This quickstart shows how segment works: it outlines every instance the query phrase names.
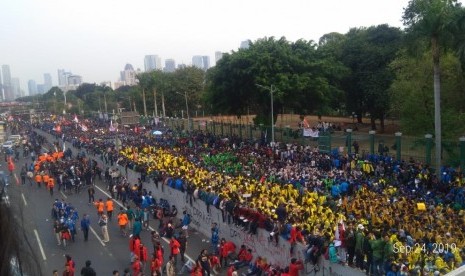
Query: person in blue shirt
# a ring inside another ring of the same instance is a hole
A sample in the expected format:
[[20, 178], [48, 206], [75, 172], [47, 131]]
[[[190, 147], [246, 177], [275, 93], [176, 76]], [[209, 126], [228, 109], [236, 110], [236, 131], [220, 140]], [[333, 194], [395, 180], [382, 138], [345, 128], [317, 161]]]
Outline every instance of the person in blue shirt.
[[219, 229], [217, 225], [217, 223], [212, 223], [211, 234], [211, 240], [212, 254], [217, 255], [218, 255], [219, 237]]
[[90, 220], [89, 215], [85, 214], [84, 215], [80, 223], [81, 227], [82, 232], [83, 230], [84, 237], [84, 241], [88, 241], [88, 237], [90, 225]]

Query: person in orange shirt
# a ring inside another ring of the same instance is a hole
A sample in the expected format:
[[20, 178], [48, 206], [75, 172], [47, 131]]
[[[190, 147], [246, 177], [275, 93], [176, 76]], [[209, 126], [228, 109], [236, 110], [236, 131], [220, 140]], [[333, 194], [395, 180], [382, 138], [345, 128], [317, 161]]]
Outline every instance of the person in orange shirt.
[[42, 179], [42, 175], [41, 177], [40, 173], [37, 173], [35, 176], [35, 181], [37, 184], [39, 189], [41, 187]]
[[113, 202], [111, 198], [112, 197], [108, 197], [106, 203], [105, 202], [106, 207], [107, 215], [109, 219], [110, 222], [112, 219], [112, 213], [114, 208], [113, 207]]
[[52, 196], [53, 196], [54, 189], [55, 183], [55, 181], [53, 177], [49, 177], [47, 184], [47, 188], [49, 189], [51, 197]]
[[104, 210], [104, 204], [102, 199], [99, 199], [99, 201], [94, 203], [95, 207], [96, 205], [98, 215], [100, 218], [103, 214]]
[[44, 173], [42, 176], [42, 182], [44, 185], [45, 186], [49, 187], [48, 186], [48, 181], [50, 177], [47, 173]]
[[127, 232], [126, 228], [129, 220], [128, 219], [127, 215], [124, 211], [122, 207], [120, 207], [120, 211], [117, 217], [118, 221], [118, 224], [120, 228], [121, 233], [123, 236], [127, 236]]

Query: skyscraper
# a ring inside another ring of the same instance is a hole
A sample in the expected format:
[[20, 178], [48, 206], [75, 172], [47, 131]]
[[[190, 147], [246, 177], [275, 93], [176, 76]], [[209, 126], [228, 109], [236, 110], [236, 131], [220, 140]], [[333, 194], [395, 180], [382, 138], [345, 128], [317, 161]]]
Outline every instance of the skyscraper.
[[165, 66], [164, 71], [167, 72], [174, 72], [176, 68], [176, 64], [174, 59], [166, 59], [165, 62]]
[[216, 51], [215, 54], [215, 63], [216, 63], [222, 58], [223, 54], [222, 52], [218, 51]]
[[29, 80], [28, 82], [28, 86], [29, 96], [33, 96], [37, 94], [37, 85], [35, 81], [36, 80]]
[[67, 80], [69, 75], [71, 75], [71, 73], [69, 72], [67, 72], [63, 69], [58, 69], [58, 83], [60, 87], [66, 87], [68, 84]]
[[192, 57], [192, 64], [193, 66], [198, 68], [203, 69], [203, 57], [199, 55], [197, 55]]
[[3, 101], [10, 101], [14, 100], [13, 91], [12, 92], [11, 74], [9, 65], [2, 65], [3, 86]]
[[12, 90], [13, 98], [14, 99], [21, 97], [22, 95], [21, 96], [20, 82], [19, 78], [12, 78], [11, 81]]
[[242, 41], [240, 45], [240, 49], [248, 49], [250, 45], [250, 42], [252, 41], [248, 40], [244, 40], [246, 41]]
[[145, 72], [147, 72], [151, 71], [156, 70], [156, 56], [154, 55], [146, 55], [144, 59], [144, 64]]
[[210, 57], [208, 56], [202, 56], [202, 63], [203, 67], [202, 69], [206, 71], [210, 68]]
[[128, 86], [136, 85], [136, 72], [131, 64], [129, 64], [129, 63], [125, 65], [124, 71], [122, 71], [120, 72], [121, 80], [122, 81], [126, 84], [124, 85], [130, 85]]
[[53, 85], [52, 82], [52, 78], [50, 74], [49, 73], [45, 73], [44, 76], [44, 90], [47, 92], [51, 89]]

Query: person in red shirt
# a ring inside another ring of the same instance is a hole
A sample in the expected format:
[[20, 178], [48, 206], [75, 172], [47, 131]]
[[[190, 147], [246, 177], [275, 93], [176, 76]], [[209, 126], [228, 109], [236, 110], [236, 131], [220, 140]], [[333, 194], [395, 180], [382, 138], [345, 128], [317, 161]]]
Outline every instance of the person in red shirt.
[[[241, 250], [238, 256], [238, 261], [234, 263], [235, 268], [238, 269], [242, 267], [247, 266], [249, 265], [253, 258], [252, 251], [251, 249], [244, 250], [243, 251], [241, 247]], [[244, 247], [245, 249], [245, 246]]]
[[299, 272], [301, 269], [302, 271], [304, 267], [302, 261], [295, 259], [297, 258], [293, 258], [291, 259], [291, 263], [289, 266], [289, 276], [299, 276]]
[[219, 274], [218, 270], [221, 268], [220, 260], [219, 260], [218, 256], [215, 255], [211, 255], [209, 259], [210, 265], [210, 266], [215, 274]]
[[192, 276], [203, 276], [202, 267], [200, 265], [196, 265], [193, 269], [191, 273], [189, 274]]
[[169, 245], [171, 250], [171, 254], [174, 258], [174, 263], [176, 266], [177, 260], [177, 256], [179, 255], [180, 251], [180, 243], [173, 237], [172, 237]]
[[232, 276], [237, 275], [237, 268], [236, 270], [235, 266], [230, 266], [227, 271], [227, 276]]
[[290, 254], [293, 255], [295, 246], [297, 241], [303, 242], [303, 238], [300, 227], [292, 227], [290, 233], [290, 237], [289, 241], [291, 245], [290, 250]]
[[227, 241], [223, 238], [221, 241], [220, 246], [220, 264], [221, 264], [225, 267], [229, 266], [228, 265], [228, 259], [232, 257], [230, 256], [235, 253], [236, 247], [236, 245], [232, 242], [231, 241], [225, 242]]
[[151, 265], [150, 269], [152, 274], [150, 275], [162, 275], [162, 263], [158, 258], [157, 254], [155, 252], [152, 256]]
[[133, 276], [141, 276], [142, 274], [142, 268], [141, 263], [136, 255], [132, 264]]
[[148, 259], [147, 248], [141, 243], [138, 250], [134, 250], [136, 251], [135, 254], [136, 254], [138, 258], [141, 263], [141, 267], [142, 271], [144, 271], [145, 265]]

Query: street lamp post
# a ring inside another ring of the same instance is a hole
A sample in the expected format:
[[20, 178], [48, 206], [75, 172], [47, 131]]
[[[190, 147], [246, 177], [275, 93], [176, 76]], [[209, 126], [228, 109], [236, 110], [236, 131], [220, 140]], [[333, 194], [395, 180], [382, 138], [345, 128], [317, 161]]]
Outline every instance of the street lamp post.
[[267, 90], [270, 92], [271, 104], [271, 130], [272, 144], [274, 145], [275, 140], [274, 131], [274, 118], [273, 101], [273, 93], [279, 91], [276, 87], [272, 85], [268, 87], [269, 86], [264, 86], [259, 84], [255, 84], [259, 87]]
[[183, 94], [179, 92], [174, 92], [182, 96], [184, 96], [185, 100], [186, 110], [187, 118], [188, 130], [190, 130], [190, 118], [189, 113], [188, 102], [187, 91], [185, 91], [184, 94]]

